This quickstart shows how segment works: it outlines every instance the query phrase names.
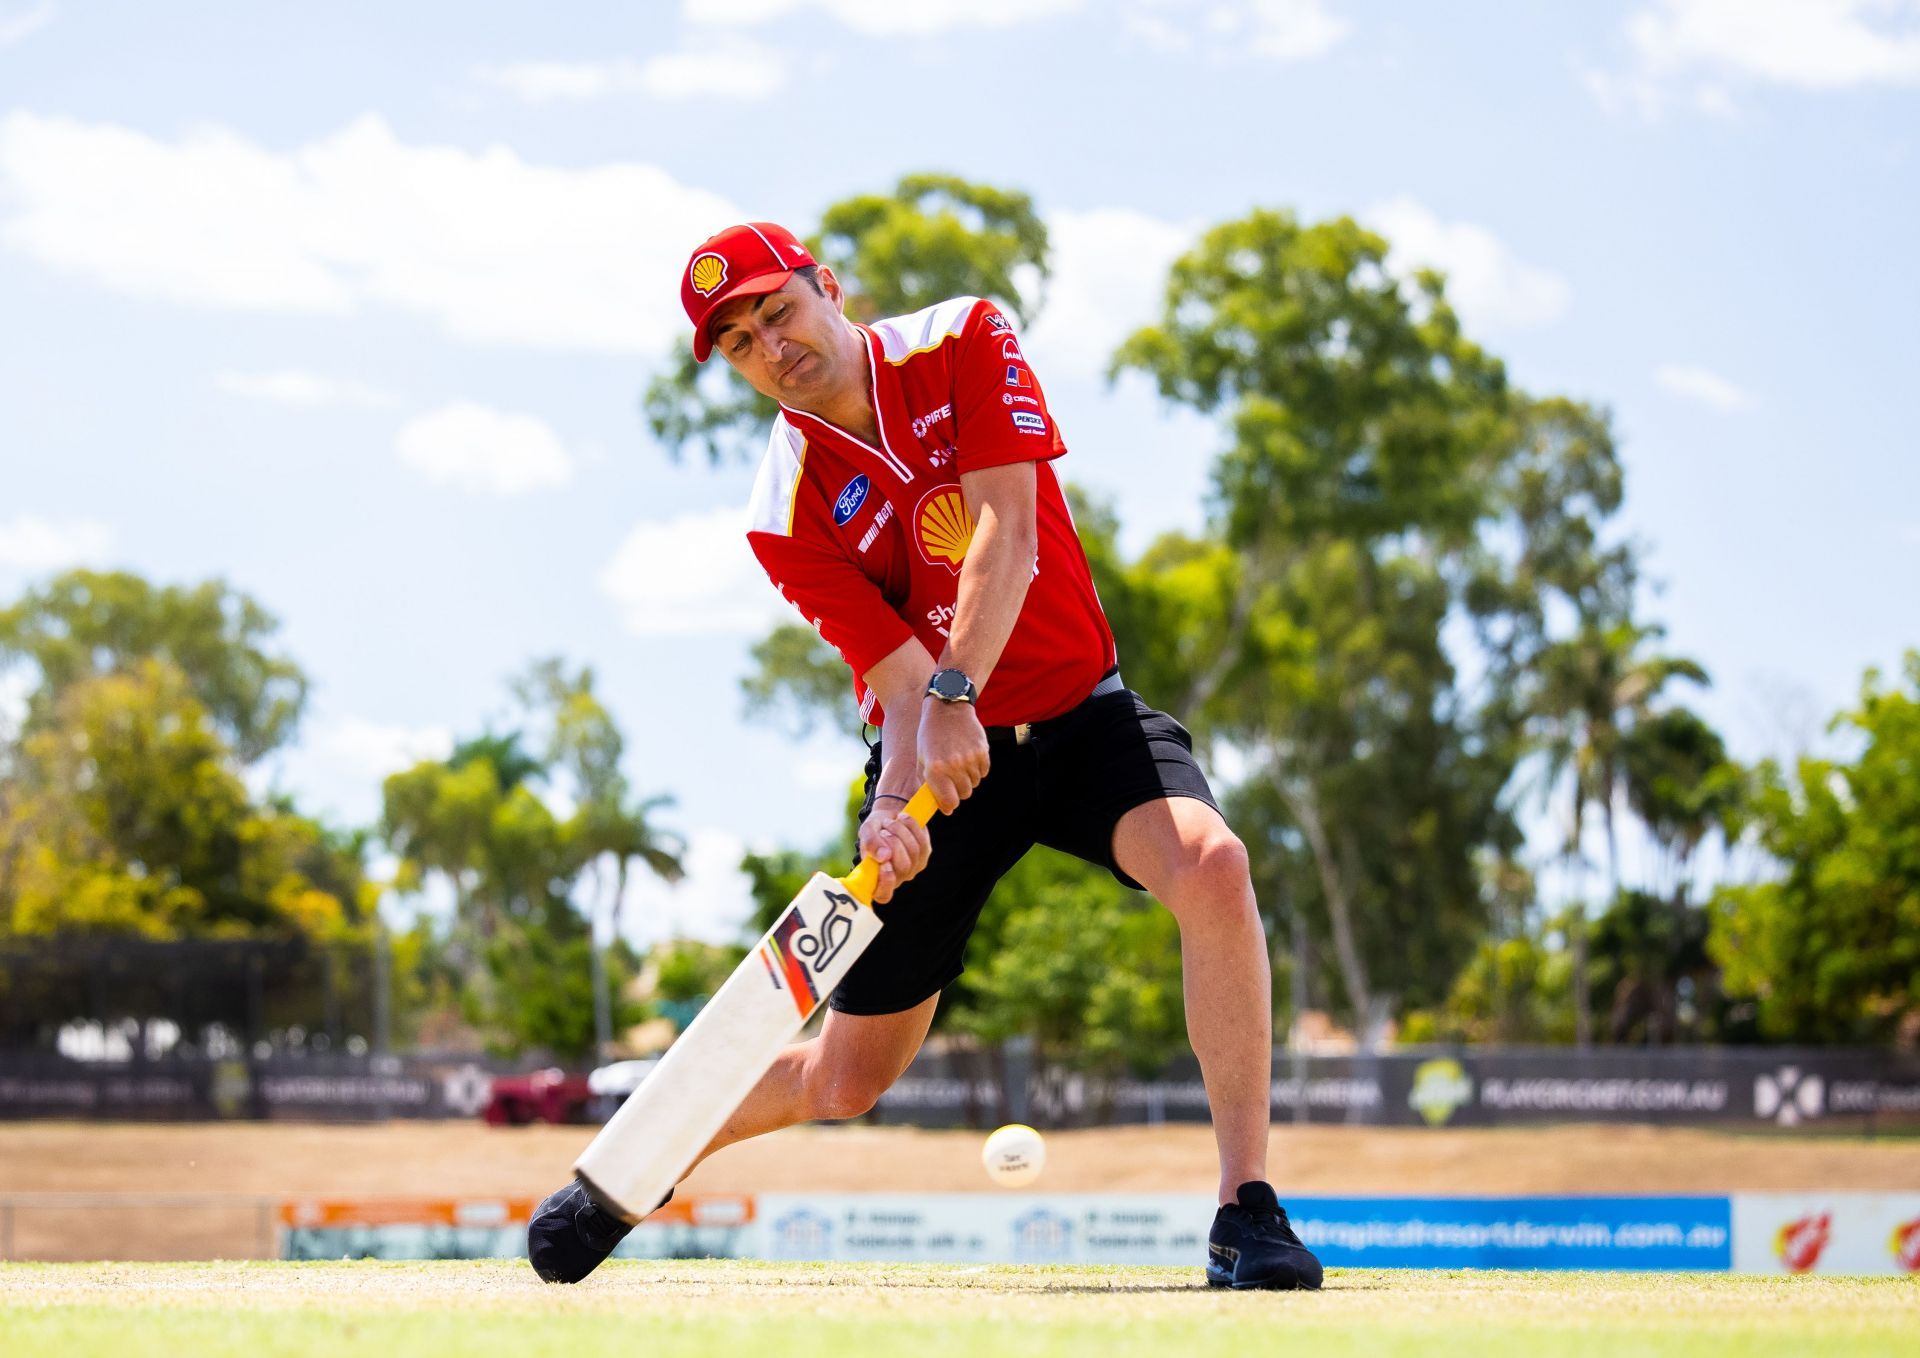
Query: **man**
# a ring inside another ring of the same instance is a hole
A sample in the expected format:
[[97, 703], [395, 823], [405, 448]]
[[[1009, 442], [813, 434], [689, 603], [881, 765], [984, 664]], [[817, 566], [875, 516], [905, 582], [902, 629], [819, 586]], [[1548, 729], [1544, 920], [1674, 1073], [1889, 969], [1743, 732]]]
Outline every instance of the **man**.
[[[1213, 1111], [1222, 1177], [1205, 1274], [1210, 1284], [1240, 1288], [1319, 1287], [1322, 1267], [1294, 1235], [1266, 1177], [1271, 1029], [1269, 964], [1243, 847], [1223, 822], [1184, 728], [1121, 686], [1112, 637], [1051, 461], [1067, 451], [1009, 320], [989, 301], [963, 297], [866, 328], [844, 316], [841, 283], [782, 227], [753, 222], [723, 230], [692, 253], [681, 282], [697, 360], [717, 351], [756, 390], [781, 404], [751, 503], [748, 543], [776, 585], [849, 664], [862, 716], [882, 731], [869, 763], [858, 850], [878, 862], [886, 928], [836, 991], [819, 1037], [788, 1047], [706, 1150], [806, 1120], [858, 1117], [904, 1072], [927, 1034], [941, 990], [961, 973], [966, 942], [992, 886], [1036, 842], [1072, 853], [1155, 895], [1180, 923], [1188, 1028]], [[627, 1231], [574, 1184], [544, 1202], [529, 1232], [533, 1264], [548, 1281], [578, 1281]], [[924, 780], [946, 814], [924, 829], [899, 811]]]

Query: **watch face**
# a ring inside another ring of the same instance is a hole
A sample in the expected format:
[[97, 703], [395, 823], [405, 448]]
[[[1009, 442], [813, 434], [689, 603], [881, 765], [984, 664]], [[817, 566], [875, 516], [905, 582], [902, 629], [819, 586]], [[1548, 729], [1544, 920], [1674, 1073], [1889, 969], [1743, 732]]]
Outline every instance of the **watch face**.
[[961, 672], [954, 670], [944, 670], [937, 673], [931, 680], [931, 687], [937, 696], [951, 700], [964, 698], [971, 683]]

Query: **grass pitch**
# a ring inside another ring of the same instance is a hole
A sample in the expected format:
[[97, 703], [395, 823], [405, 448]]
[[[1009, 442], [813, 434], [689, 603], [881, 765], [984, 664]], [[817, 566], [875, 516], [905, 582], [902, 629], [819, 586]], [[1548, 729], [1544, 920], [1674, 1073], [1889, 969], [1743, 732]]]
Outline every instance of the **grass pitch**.
[[853, 1265], [614, 1261], [578, 1288], [542, 1287], [521, 1261], [409, 1263], [0, 1264], [0, 1346], [11, 1355], [69, 1358], [195, 1358], [377, 1355], [381, 1358], [684, 1357], [690, 1355], [819, 1354], [826, 1358], [1085, 1355], [1164, 1358], [1199, 1352], [1486, 1358], [1538, 1358], [1544, 1354], [1704, 1355], [1910, 1355], [1920, 1327], [1920, 1279], [1744, 1278], [1720, 1275], [1491, 1273], [1333, 1270], [1321, 1294], [1232, 1294], [1204, 1288], [1195, 1269]]

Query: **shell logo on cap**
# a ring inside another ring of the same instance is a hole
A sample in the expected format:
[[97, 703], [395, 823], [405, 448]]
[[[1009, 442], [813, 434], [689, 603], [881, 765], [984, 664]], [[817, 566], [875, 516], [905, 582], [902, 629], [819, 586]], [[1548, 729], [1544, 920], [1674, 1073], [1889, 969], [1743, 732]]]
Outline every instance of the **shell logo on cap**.
[[916, 515], [916, 525], [920, 547], [930, 564], [944, 564], [957, 573], [968, 551], [976, 525], [958, 488], [949, 486], [931, 491], [922, 502]]
[[726, 261], [722, 255], [709, 252], [698, 256], [693, 262], [690, 269], [690, 278], [694, 291], [701, 296], [709, 297], [725, 282], [727, 270]]

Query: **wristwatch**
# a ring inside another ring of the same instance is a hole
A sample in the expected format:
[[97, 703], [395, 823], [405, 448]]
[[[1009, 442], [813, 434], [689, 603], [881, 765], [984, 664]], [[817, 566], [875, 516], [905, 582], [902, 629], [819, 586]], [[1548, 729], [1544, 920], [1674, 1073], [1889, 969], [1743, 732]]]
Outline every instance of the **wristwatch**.
[[930, 680], [926, 691], [927, 695], [948, 704], [964, 703], [973, 704], [977, 696], [976, 686], [964, 672], [955, 668], [946, 668], [935, 672]]

